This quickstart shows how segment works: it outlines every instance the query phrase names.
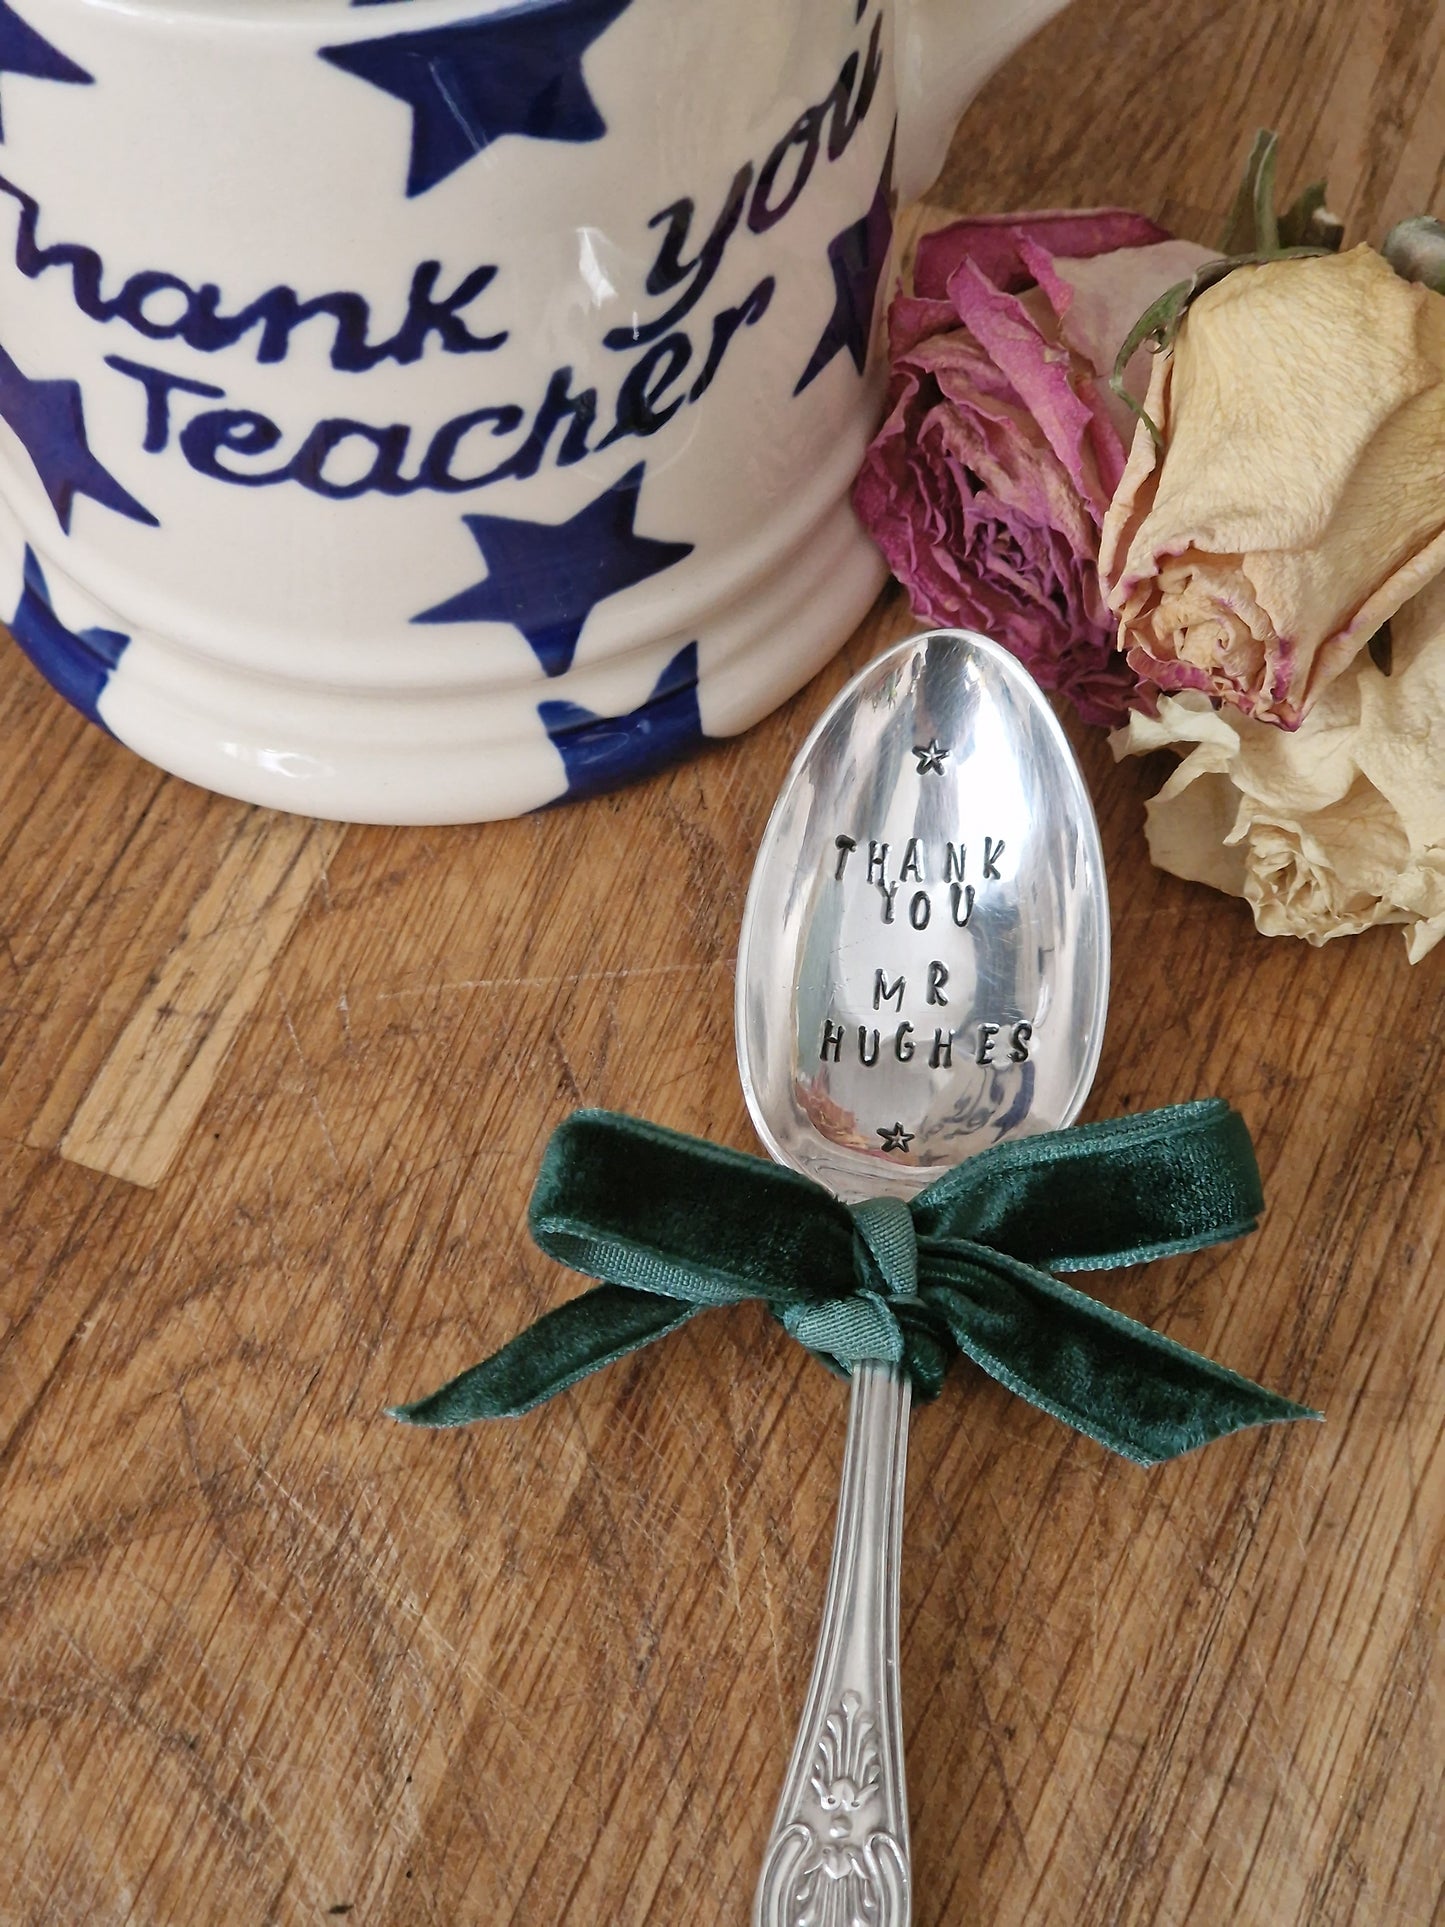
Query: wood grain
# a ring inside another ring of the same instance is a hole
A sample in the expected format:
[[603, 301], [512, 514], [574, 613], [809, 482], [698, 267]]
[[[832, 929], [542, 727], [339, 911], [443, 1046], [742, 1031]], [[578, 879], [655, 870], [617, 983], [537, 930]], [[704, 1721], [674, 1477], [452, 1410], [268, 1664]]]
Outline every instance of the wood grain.
[[[172, 944], [55, 1143], [62, 1157], [140, 1185], [158, 1185], [189, 1134], [232, 1045], [267, 984], [270, 971], [346, 831], [343, 826], [255, 812], [240, 817]], [[48, 1140], [55, 1093], [69, 1081], [63, 1071], [27, 1142], [44, 1146]]]
[[[518, 1424], [440, 1437], [397, 1430], [380, 1413], [473, 1359], [573, 1288], [520, 1231], [541, 1144], [572, 1105], [605, 1103], [750, 1146], [731, 1058], [731, 968], [744, 886], [771, 795], [818, 706], [908, 613], [896, 595], [814, 687], [744, 741], [625, 795], [487, 830], [350, 830], [325, 865], [163, 1185], [147, 1191], [47, 1150], [74, 1121], [206, 891], [244, 845], [250, 814], [158, 776], [63, 712], [13, 651], [0, 660], [0, 1037], [0, 1724], [1, 1919], [42, 1927], [121, 1923], [741, 1923], [803, 1691], [828, 1555], [844, 1395], [753, 1311], [711, 1317]], [[1445, 1919], [1445, 1689], [1440, 1660], [1445, 1573], [1445, 1020], [1438, 955], [1412, 971], [1394, 931], [1314, 950], [1257, 937], [1242, 907], [1149, 869], [1141, 803], [1160, 775], [1079, 736], [1111, 867], [1116, 950], [1112, 1025], [1092, 1114], [1219, 1092], [1255, 1129], [1271, 1209], [1247, 1244], [1110, 1280], [1120, 1307], [1327, 1412], [1327, 1425], [1241, 1436], [1175, 1465], [1141, 1474], [966, 1372], [915, 1419], [907, 1516], [902, 1658], [920, 1925], [1418, 1927]], [[1288, 186], [1327, 171], [1357, 237], [1442, 196], [1445, 18], [1423, 0], [1076, 0], [967, 117], [941, 191], [958, 208], [1126, 201], [1210, 239], [1254, 125], [1280, 128]]]
[[269, 980], [270, 970], [345, 833], [344, 827], [247, 809], [144, 770], [38, 688], [33, 676], [12, 674], [0, 688], [0, 727], [9, 746], [3, 788], [6, 984], [0, 1011], [0, 1058], [7, 1072], [0, 1095], [0, 1132], [142, 1186], [159, 1184], [195, 1122], [234, 1042]]

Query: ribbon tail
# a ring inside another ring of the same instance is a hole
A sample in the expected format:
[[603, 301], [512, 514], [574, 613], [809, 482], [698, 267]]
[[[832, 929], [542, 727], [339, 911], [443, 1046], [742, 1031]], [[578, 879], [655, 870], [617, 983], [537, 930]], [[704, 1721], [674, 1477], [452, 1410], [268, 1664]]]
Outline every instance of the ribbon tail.
[[987, 1270], [972, 1267], [956, 1282], [930, 1280], [922, 1296], [946, 1321], [955, 1342], [982, 1370], [1020, 1396], [1139, 1465], [1153, 1466], [1247, 1427], [1304, 1419], [1320, 1419], [1323, 1415], [1277, 1395], [1043, 1273], [994, 1255]]
[[491, 1356], [418, 1401], [389, 1409], [390, 1416], [408, 1424], [448, 1428], [480, 1419], [517, 1417], [570, 1387], [580, 1379], [670, 1333], [695, 1316], [700, 1307], [623, 1286], [604, 1284], [550, 1311]]

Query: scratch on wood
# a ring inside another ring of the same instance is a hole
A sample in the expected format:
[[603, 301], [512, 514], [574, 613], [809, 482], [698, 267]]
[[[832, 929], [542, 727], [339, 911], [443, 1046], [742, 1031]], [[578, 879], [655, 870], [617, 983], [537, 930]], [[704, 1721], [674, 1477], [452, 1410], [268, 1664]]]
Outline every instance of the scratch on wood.
[[321, 1102], [314, 1075], [291, 1014], [283, 1003], [282, 1015], [284, 1025], [301, 1067], [302, 1077], [310, 1105], [316, 1118], [329, 1155], [338, 1176], [344, 1176], [343, 1166]]

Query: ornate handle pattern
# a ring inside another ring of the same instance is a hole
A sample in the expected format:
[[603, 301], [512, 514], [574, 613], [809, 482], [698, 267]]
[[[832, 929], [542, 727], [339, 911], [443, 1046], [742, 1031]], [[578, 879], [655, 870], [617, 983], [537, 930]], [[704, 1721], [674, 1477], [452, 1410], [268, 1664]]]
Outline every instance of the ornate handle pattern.
[[854, 1373], [840, 1500], [823, 1621], [805, 1709], [767, 1850], [755, 1902], [754, 1927], [907, 1927], [911, 1919], [911, 1888], [898, 1663], [899, 1572], [910, 1392], [907, 1380], [884, 1365], [862, 1365]]

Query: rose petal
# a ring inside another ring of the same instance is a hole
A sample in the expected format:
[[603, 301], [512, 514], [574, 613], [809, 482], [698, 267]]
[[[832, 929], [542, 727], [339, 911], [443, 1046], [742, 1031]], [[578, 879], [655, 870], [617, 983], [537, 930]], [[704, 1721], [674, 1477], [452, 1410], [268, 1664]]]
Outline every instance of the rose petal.
[[[1384, 620], [1445, 563], [1445, 298], [1399, 280], [1378, 255], [1364, 247], [1347, 254], [1239, 269], [1195, 301], [1171, 356], [1156, 367], [1148, 405], [1169, 450], [1161, 467], [1140, 431], [1105, 523], [1100, 562], [1130, 661], [1164, 688], [1195, 681], [1202, 666], [1213, 693], [1264, 720], [1293, 729]], [[1248, 605], [1256, 651], [1245, 672], [1234, 618]]]
[[1147, 809], [1150, 855], [1159, 867], [1247, 899], [1264, 934], [1289, 934], [1316, 944], [1382, 924], [1403, 925], [1411, 961], [1419, 961], [1445, 934], [1445, 574], [1395, 618], [1393, 674], [1385, 678], [1363, 654], [1327, 688], [1295, 733], [1282, 732], [1195, 696], [1163, 697], [1155, 719], [1134, 715], [1112, 740], [1116, 757], [1173, 747], [1183, 759]]
[[1168, 232], [1140, 214], [1115, 207], [1090, 210], [1046, 211], [1007, 214], [961, 220], [926, 236], [919, 242], [914, 273], [914, 288], [921, 297], [944, 298], [951, 277], [966, 260], [973, 260], [985, 276], [1003, 291], [1016, 291], [1033, 278], [1017, 251], [1023, 237], [1052, 253], [1080, 258], [1167, 240]]
[[1059, 343], [1048, 341], [1022, 299], [999, 290], [986, 280], [976, 264], [967, 260], [949, 281], [950, 298], [962, 322], [1009, 381], [1024, 408], [1034, 417], [1051, 451], [1064, 468], [1097, 525], [1102, 525], [1111, 492], [1104, 484], [1092, 440], [1094, 418], [1074, 387], [1072, 357]]
[[[1150, 271], [1133, 264], [1124, 274], [1131, 302], [1148, 277], [1175, 273], [1177, 260], [1157, 253], [1164, 232], [1139, 215], [1102, 210], [960, 222], [927, 238], [920, 248], [915, 295], [898, 297], [889, 314], [893, 366], [887, 417], [856, 480], [855, 505], [924, 619], [982, 626], [1015, 651], [1047, 688], [1064, 688], [1087, 720], [1116, 723], [1141, 696], [1131, 666], [1113, 648], [1113, 629], [1097, 570], [1098, 532], [1124, 463], [1124, 444], [1102, 396], [1099, 367], [1064, 335], [1062, 319], [1081, 298], [1086, 318], [1104, 314], [1102, 283], [1089, 275], [1095, 251], [1125, 247], [1156, 262]], [[1053, 271], [1055, 248], [1064, 248], [1085, 293]]]
[[[1056, 257], [1046, 264], [1032, 244], [1024, 252], [1058, 315], [1063, 339], [1098, 372], [1097, 396], [1118, 436], [1122, 452], [1130, 446], [1138, 417], [1108, 385], [1120, 348], [1141, 316], [1170, 288], [1189, 280], [1216, 253], [1188, 241], [1166, 240], [1099, 258]], [[1124, 376], [1132, 392], [1140, 395], [1147, 388], [1153, 359], [1142, 346], [1131, 360]], [[1110, 485], [1117, 486], [1118, 472]]]

